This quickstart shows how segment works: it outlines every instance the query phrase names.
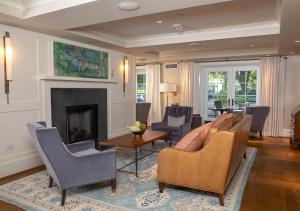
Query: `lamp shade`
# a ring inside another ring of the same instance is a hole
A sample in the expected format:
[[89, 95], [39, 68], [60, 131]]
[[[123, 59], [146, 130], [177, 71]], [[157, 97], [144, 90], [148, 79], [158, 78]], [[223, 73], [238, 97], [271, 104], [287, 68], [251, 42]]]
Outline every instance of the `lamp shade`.
[[176, 93], [177, 89], [176, 88], [176, 84], [166, 83], [161, 83], [160, 86], [160, 92], [167, 93], [171, 92]]
[[6, 62], [5, 60], [6, 70], [6, 80], [12, 81], [11, 80], [13, 79], [12, 72], [12, 44], [11, 39], [7, 34], [4, 38], [4, 46], [5, 44], [4, 48], [5, 58]]

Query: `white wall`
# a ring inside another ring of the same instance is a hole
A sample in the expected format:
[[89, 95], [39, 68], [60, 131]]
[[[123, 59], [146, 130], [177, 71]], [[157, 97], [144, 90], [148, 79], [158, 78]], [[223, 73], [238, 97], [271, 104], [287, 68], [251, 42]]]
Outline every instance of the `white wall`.
[[285, 78], [285, 91], [284, 112], [284, 129], [285, 127], [284, 135], [288, 136], [289, 134], [291, 116], [291, 112], [299, 103], [300, 105], [300, 90], [299, 86], [300, 80], [300, 56], [289, 56], [287, 59], [287, 66]]
[[[93, 47], [93, 46], [73, 42], [8, 26], [0, 25], [0, 35], [4, 35], [5, 31], [10, 32], [12, 38], [14, 54], [13, 57], [13, 80], [10, 84], [10, 104], [6, 104], [6, 96], [4, 92], [3, 54], [0, 54], [0, 131], [0, 178], [15, 173], [37, 166], [41, 164], [39, 157], [32, 143], [26, 127], [26, 122], [45, 120], [51, 126], [50, 88], [56, 87], [91, 88], [107, 88], [108, 92], [108, 134], [110, 138], [127, 132], [126, 127], [132, 123], [135, 118], [135, 100], [134, 89], [135, 79], [134, 74], [135, 58], [129, 55], [126, 55], [129, 59], [129, 83], [126, 87], [126, 96], [123, 95], [122, 78], [122, 60], [125, 54], [118, 52]], [[105, 83], [82, 81], [41, 80], [39, 76], [47, 76], [53, 74], [52, 61], [52, 44], [53, 40], [61, 41], [85, 47], [108, 51], [110, 55], [110, 75], [113, 75], [111, 79], [116, 81], [116, 83]], [[3, 43], [0, 41], [0, 48], [3, 48]]]

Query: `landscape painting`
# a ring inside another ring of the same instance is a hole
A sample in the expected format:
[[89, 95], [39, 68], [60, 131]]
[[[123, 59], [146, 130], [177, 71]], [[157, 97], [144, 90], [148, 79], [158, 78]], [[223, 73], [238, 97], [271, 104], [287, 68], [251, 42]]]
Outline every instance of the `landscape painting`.
[[57, 76], [80, 77], [91, 78], [108, 79], [108, 52], [104, 52], [68, 44], [59, 42], [53, 42], [54, 69], [54, 74]]

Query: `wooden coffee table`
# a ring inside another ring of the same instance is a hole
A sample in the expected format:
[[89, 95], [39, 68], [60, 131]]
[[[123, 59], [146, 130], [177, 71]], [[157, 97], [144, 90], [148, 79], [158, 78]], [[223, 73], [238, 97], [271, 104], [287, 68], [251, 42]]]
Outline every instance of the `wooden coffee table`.
[[[128, 134], [114, 138], [99, 142], [100, 145], [115, 147], [120, 147], [124, 148], [135, 149], [135, 160], [119, 168], [118, 171], [126, 172], [131, 173], [135, 173], [136, 176], [138, 176], [138, 161], [143, 159], [148, 156], [159, 151], [142, 149], [142, 145], [143, 146], [150, 143], [153, 145], [156, 140], [162, 140], [169, 141], [171, 147], [171, 143], [169, 140], [170, 132], [158, 131], [146, 130], [142, 137], [137, 137], [137, 138], [132, 134]], [[134, 163], [135, 163], [135, 172], [131, 172], [122, 169]], [[138, 151], [143, 151], [149, 151], [150, 153], [139, 158], [138, 155]]]

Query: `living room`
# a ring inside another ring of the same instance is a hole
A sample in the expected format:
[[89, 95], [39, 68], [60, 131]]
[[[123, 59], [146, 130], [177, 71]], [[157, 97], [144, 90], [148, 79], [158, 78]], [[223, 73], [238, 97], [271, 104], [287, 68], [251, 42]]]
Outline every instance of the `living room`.
[[0, 44], [0, 122], [1, 128], [0, 143], [0, 210], [277, 210], [299, 210], [299, 167], [300, 161], [298, 119], [300, 96], [297, 85], [300, 78], [300, 47], [299, 14], [300, 2], [296, 0], [173, 0], [131, 1], [89, 0], [80, 1], [56, 0], [0, 0], [0, 32], [4, 40]]

